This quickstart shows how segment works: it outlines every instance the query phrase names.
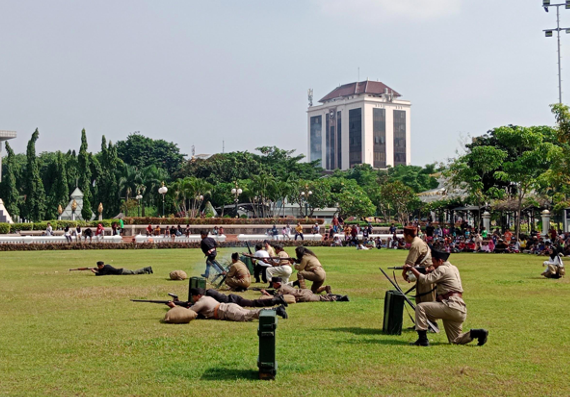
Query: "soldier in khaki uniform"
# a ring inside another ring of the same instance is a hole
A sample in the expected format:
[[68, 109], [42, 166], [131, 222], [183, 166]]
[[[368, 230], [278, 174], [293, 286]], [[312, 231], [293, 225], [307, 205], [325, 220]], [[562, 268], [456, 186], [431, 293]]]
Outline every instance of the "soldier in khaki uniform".
[[[286, 319], [288, 316], [283, 305], [272, 309], [261, 309], [251, 310], [245, 309], [234, 303], [220, 303], [213, 298], [205, 295], [206, 291], [201, 288], [191, 288], [190, 294], [194, 303], [190, 308], [190, 309], [208, 319], [213, 319], [233, 321], [244, 322], [259, 318], [259, 316], [262, 310], [272, 310], [276, 311], [276, 314]], [[169, 307], [174, 307], [174, 302], [169, 302]]]
[[415, 315], [416, 330], [420, 338], [412, 345], [423, 346], [430, 346], [427, 338], [428, 318], [442, 319], [449, 342], [453, 344], [468, 344], [474, 339], [478, 339], [478, 346], [484, 345], [487, 341], [488, 331], [484, 329], [473, 329], [463, 334], [462, 327], [467, 312], [465, 303], [462, 298], [463, 289], [459, 272], [457, 268], [448, 262], [449, 253], [433, 250], [432, 255], [432, 263], [435, 270], [425, 275], [420, 273], [412, 266], [408, 264], [404, 266], [407, 271], [411, 271], [416, 277], [420, 285], [431, 284], [437, 284], [437, 302], [425, 302], [417, 304]]
[[[298, 289], [282, 283], [282, 279], [278, 277], [275, 277], [271, 279], [272, 285], [275, 290], [275, 297], [286, 295], [292, 295], [297, 303], [304, 302], [320, 302], [343, 301], [349, 301], [349, 297], [330, 293], [330, 286], [327, 286], [327, 295], [317, 295], [307, 289]], [[266, 290], [262, 290], [262, 294], [268, 298], [272, 296]]]
[[[429, 246], [417, 236], [417, 228], [413, 226], [406, 226], [404, 229], [404, 238], [407, 243], [411, 244], [409, 252], [405, 262], [406, 265], [417, 266], [422, 266], [429, 267], [431, 264], [431, 254]], [[424, 284], [416, 283], [416, 295], [415, 299], [417, 304], [424, 302], [435, 302], [435, 285], [431, 284]], [[407, 271], [403, 270], [403, 278], [407, 281]]]
[[297, 276], [300, 289], [306, 289], [305, 279], [312, 281], [311, 291], [315, 294], [318, 294], [326, 290], [327, 287], [330, 288], [330, 286], [323, 286], [326, 278], [326, 273], [316, 255], [310, 250], [302, 246], [298, 246], [295, 251], [297, 256], [295, 268], [298, 271]]
[[239, 260], [239, 255], [237, 252], [232, 254], [231, 258], [232, 260], [232, 264], [227, 274], [225, 282], [227, 286], [231, 289], [236, 291], [245, 290], [251, 285], [251, 275], [247, 267], [244, 263]]

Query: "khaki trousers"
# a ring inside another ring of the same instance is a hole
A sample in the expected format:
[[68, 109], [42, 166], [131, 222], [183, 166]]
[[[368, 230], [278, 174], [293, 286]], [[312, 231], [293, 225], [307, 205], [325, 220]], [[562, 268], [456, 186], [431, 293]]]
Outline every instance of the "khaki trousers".
[[251, 278], [247, 277], [240, 279], [236, 277], [231, 277], [233, 278], [227, 278], [225, 282], [227, 286], [231, 288], [232, 289], [248, 289], [251, 284]]
[[326, 273], [323, 268], [319, 267], [310, 271], [304, 270], [298, 272], [298, 278], [303, 278], [312, 281], [311, 291], [314, 293], [324, 284], [326, 277]]
[[443, 303], [437, 302], [430, 302], [428, 303], [421, 303], [416, 306], [415, 319], [416, 317], [416, 330], [420, 331], [424, 331], [428, 329], [427, 318], [441, 319], [443, 322], [446, 334], [449, 342], [455, 344], [467, 344], [473, 340], [470, 335], [470, 332], [462, 333], [462, 325], [466, 318], [466, 314], [458, 310], [449, 307]]
[[273, 266], [267, 267], [266, 274], [267, 280], [269, 281], [273, 277], [280, 277], [283, 279], [283, 283], [287, 285], [290, 275], [291, 277], [292, 271], [292, 267], [288, 265], [285, 265], [281, 266]]
[[230, 303], [226, 304], [221, 304], [218, 310], [218, 318], [221, 320], [244, 322], [259, 318], [259, 314], [262, 309], [251, 310], [245, 309], [234, 303]]

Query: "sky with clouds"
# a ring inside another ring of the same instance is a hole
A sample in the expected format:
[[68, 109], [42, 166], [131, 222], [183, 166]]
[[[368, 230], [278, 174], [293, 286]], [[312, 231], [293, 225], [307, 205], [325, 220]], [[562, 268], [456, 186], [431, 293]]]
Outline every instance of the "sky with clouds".
[[[545, 38], [542, 30], [556, 26], [556, 12], [545, 13], [539, 0], [397, 0], [292, 0], [288, 1], [100, 0], [91, 2], [71, 0], [0, 0], [0, 14], [2, 18], [0, 77], [0, 130], [17, 130], [20, 137], [10, 142], [17, 152], [23, 152], [34, 128], [40, 129], [37, 151], [79, 149], [81, 128], [86, 129], [91, 150], [98, 151], [102, 134], [114, 142], [137, 130], [149, 137], [177, 142], [183, 152], [210, 153], [238, 150], [254, 150], [257, 146], [272, 145], [305, 153], [307, 138], [307, 88], [313, 88], [316, 101], [339, 85], [359, 80], [380, 80], [412, 102], [412, 164], [421, 165], [451, 158], [467, 138], [504, 124], [534, 125], [555, 123], [548, 105], [557, 101], [556, 38]], [[561, 36], [563, 91], [570, 93], [570, 36]], [[570, 27], [570, 10], [561, 10], [561, 27]]]

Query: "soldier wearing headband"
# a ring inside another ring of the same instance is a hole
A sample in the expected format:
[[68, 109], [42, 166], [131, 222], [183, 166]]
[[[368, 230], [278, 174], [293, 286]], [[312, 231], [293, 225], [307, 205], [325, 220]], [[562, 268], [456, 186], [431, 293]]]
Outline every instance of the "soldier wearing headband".
[[434, 250], [432, 254], [432, 263], [435, 270], [427, 274], [422, 274], [408, 264], [404, 265], [405, 271], [411, 271], [417, 279], [418, 285], [437, 284], [437, 302], [425, 302], [417, 304], [415, 315], [416, 319], [415, 323], [419, 339], [412, 345], [423, 346], [430, 346], [427, 338], [428, 318], [442, 319], [447, 337], [449, 342], [455, 344], [466, 344], [478, 338], [478, 346], [484, 345], [487, 341], [488, 331], [483, 329], [473, 329], [463, 334], [462, 327], [467, 312], [465, 303], [462, 298], [463, 290], [459, 270], [448, 261], [450, 253]]
[[[410, 244], [410, 249], [405, 262], [406, 265], [417, 266], [425, 266], [426, 268], [431, 266], [431, 251], [428, 245], [421, 239], [417, 235], [417, 227], [413, 226], [406, 226], [404, 229], [404, 238], [406, 243]], [[427, 302], [435, 302], [435, 285], [431, 284], [422, 284], [416, 283], [416, 303]], [[403, 273], [403, 278], [408, 282], [408, 272], [404, 270]]]

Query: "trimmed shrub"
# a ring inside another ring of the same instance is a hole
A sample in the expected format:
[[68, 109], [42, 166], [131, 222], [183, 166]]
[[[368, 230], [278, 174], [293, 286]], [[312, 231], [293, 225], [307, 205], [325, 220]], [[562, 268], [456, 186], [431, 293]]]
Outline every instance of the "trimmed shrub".
[[6, 234], [10, 233], [10, 224], [6, 223], [0, 223], [0, 234]]

